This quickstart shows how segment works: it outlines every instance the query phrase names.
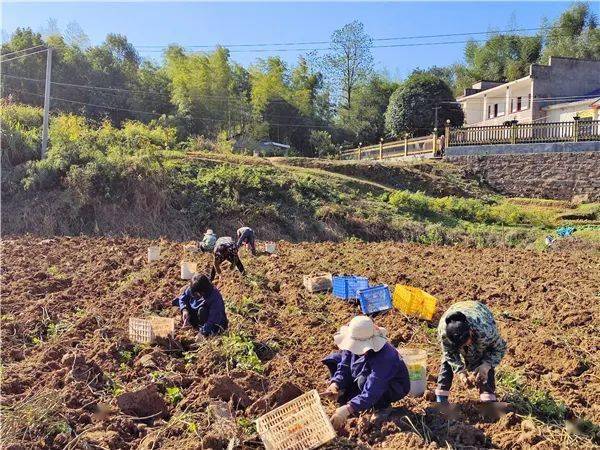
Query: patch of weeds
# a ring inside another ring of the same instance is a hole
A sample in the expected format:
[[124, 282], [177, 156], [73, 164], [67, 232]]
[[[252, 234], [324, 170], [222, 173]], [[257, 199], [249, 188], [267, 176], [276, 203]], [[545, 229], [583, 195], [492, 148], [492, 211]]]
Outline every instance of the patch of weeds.
[[22, 438], [26, 432], [31, 436], [42, 436], [56, 434], [63, 432], [70, 432], [70, 428], [62, 416], [62, 408], [60, 398], [53, 392], [37, 393], [14, 405], [2, 408], [2, 442], [8, 442]]
[[236, 420], [238, 426], [243, 430], [244, 434], [251, 435], [256, 433], [256, 426], [254, 421], [244, 417], [241, 417]]
[[78, 318], [82, 318], [86, 316], [87, 312], [84, 308], [77, 308], [74, 315]]
[[53, 265], [48, 267], [47, 272], [50, 275], [54, 278], [58, 279], [59, 280], [63, 280], [67, 278], [67, 275], [59, 270], [58, 267]]
[[549, 392], [542, 390], [533, 388], [524, 384], [522, 377], [517, 373], [504, 370], [498, 372], [497, 379], [498, 385], [503, 387], [507, 392], [507, 401], [513, 404], [516, 411], [522, 414], [531, 415], [545, 422], [560, 424], [564, 421], [567, 410], [566, 405], [559, 401], [553, 398]]
[[290, 304], [285, 307], [284, 311], [287, 315], [294, 316], [300, 316], [302, 315], [302, 311], [298, 306]]
[[46, 333], [47, 337], [52, 338], [57, 336], [67, 331], [71, 326], [72, 325], [66, 322], [59, 322], [57, 323], [50, 323], [47, 328]]
[[138, 354], [142, 351], [143, 347], [139, 345], [134, 345], [131, 350], [123, 350], [119, 351], [119, 354], [120, 362], [126, 364], [130, 364]]
[[534, 317], [531, 321], [532, 324], [536, 326], [541, 326], [543, 322], [541, 321], [543, 320], [537, 317]]
[[11, 314], [2, 314], [4, 315], [0, 315], [0, 321], [5, 322], [9, 322], [15, 320], [15, 316]]
[[244, 369], [252, 370], [256, 372], [261, 373], [265, 370], [255, 350], [254, 342], [246, 336], [242, 334], [233, 332], [221, 338], [221, 349], [222, 353], [227, 359], [229, 364]]
[[183, 399], [183, 396], [179, 387], [175, 386], [171, 386], [173, 387], [167, 387], [166, 389], [166, 393], [167, 399], [171, 404], [176, 405]]
[[183, 353], [183, 358], [185, 362], [185, 368], [188, 369], [196, 362], [197, 358], [197, 352], [188, 351]]
[[252, 318], [256, 316], [260, 313], [261, 308], [259, 304], [254, 302], [251, 297], [243, 297], [240, 302], [232, 303], [229, 306], [229, 310], [233, 313], [238, 314], [244, 317]]
[[107, 391], [113, 396], [116, 397], [124, 393], [124, 389], [114, 378], [114, 374], [110, 373], [105, 377], [107, 378], [105, 386]]
[[246, 273], [245, 278], [253, 288], [260, 288], [266, 286], [267, 282], [267, 278], [259, 274], [254, 273], [248, 274], [250, 273]]
[[424, 332], [429, 338], [437, 339], [437, 328], [433, 327], [429, 327], [427, 323], [421, 323], [421, 328]]
[[52, 425], [50, 432], [56, 434], [65, 433], [63, 434], [67, 434], [71, 435], [72, 429], [68, 423], [68, 422], [64, 421], [60, 421]]
[[33, 345], [36, 346], [41, 346], [44, 342], [40, 337], [36, 336], [31, 339]]

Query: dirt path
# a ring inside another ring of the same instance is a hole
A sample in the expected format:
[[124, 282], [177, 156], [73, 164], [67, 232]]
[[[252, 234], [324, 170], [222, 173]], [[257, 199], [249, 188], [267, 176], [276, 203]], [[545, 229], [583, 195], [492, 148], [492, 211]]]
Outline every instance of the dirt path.
[[[179, 317], [169, 302], [186, 284], [179, 279], [180, 242], [164, 242], [161, 260], [149, 265], [144, 259], [149, 240], [122, 238], [57, 238], [48, 241], [29, 236], [2, 241], [2, 368], [3, 442], [10, 448], [149, 448], [197, 449], [200, 439], [205, 448], [224, 448], [233, 436], [242, 448], [261, 447], [251, 423], [258, 415], [301, 392], [326, 385], [326, 370], [318, 361], [333, 349], [332, 334], [358, 312], [355, 306], [327, 295], [308, 294], [302, 286], [302, 274], [318, 271], [365, 274], [374, 283], [403, 283], [421, 287], [437, 297], [441, 308], [431, 324], [394, 311], [378, 316], [375, 321], [388, 329], [392, 344], [428, 349], [428, 389], [433, 389], [440, 359], [434, 328], [442, 311], [456, 300], [479, 299], [490, 306], [510, 347], [501, 366], [502, 379], [497, 390], [503, 399], [535, 402], [533, 419], [511, 413], [498, 421], [484, 419], [472, 403], [477, 393], [456, 390], [451, 398], [460, 404], [461, 416], [448, 422], [430, 409], [429, 397], [400, 401], [399, 410], [381, 424], [372, 424], [368, 415], [351, 419], [346, 430], [328, 448], [442, 448], [450, 447], [547, 448], [594, 448], [591, 438], [570, 435], [553, 415], [564, 404], [571, 415], [600, 424], [600, 412], [596, 400], [600, 394], [600, 319], [598, 254], [580, 250], [540, 253], [502, 249], [475, 249], [387, 243], [291, 244], [280, 241], [278, 257], [241, 255], [249, 271], [245, 277], [227, 270], [217, 284], [226, 300], [230, 321], [230, 337], [211, 339], [194, 348], [192, 331], [178, 329], [175, 340], [150, 347], [132, 345], [127, 338], [128, 317], [155, 314]], [[168, 410], [164, 419], [136, 420], [118, 411], [115, 397], [122, 392], [130, 392], [155, 382], [161, 397], [167, 400]], [[207, 412], [210, 401], [224, 399], [236, 418], [230, 429], [222, 429]], [[210, 264], [209, 256], [195, 256], [201, 270]], [[255, 360], [247, 348], [255, 348]], [[326, 402], [329, 413], [335, 406]]]

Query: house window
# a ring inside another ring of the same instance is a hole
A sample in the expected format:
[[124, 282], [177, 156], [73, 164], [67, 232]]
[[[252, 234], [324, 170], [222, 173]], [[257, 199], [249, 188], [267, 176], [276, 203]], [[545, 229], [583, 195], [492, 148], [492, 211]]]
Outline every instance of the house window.
[[494, 117], [498, 117], [498, 104], [494, 104]]
[[524, 100], [522, 108], [523, 110], [528, 109], [531, 103], [531, 94], [528, 94], [528, 96], [525, 100], [525, 97]]
[[510, 101], [510, 108], [511, 112], [516, 112], [514, 100], [514, 98], [511, 98]]
[[488, 109], [487, 114], [488, 118], [493, 118], [491, 107], [491, 105], [488, 105]]
[[520, 96], [518, 97], [517, 98], [517, 106], [516, 111], [521, 111], [522, 107], [522, 97]]
[[505, 103], [499, 103], [497, 106], [497, 116], [504, 116], [505, 114], [505, 107], [506, 107]]

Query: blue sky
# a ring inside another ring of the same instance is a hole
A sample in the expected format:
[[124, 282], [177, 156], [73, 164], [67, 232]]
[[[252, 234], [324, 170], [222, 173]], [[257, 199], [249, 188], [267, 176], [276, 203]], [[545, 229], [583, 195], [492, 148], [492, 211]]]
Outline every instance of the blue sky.
[[[194, 45], [327, 41], [332, 31], [353, 20], [362, 21], [372, 38], [380, 38], [500, 30], [511, 28], [538, 28], [543, 18], [554, 20], [570, 5], [564, 2], [453, 2], [341, 3], [249, 3], [165, 3], [161, 2], [137, 3], [2, 3], [2, 33], [11, 33], [18, 27], [30, 27], [37, 31], [44, 27], [49, 18], [54, 18], [62, 30], [71, 21], [77, 22], [89, 37], [93, 45], [100, 43], [108, 32], [123, 33], [135, 45], [167, 45], [171, 43]], [[385, 70], [393, 78], [404, 78], [416, 67], [425, 68], [434, 65], [446, 65], [462, 59], [464, 44], [451, 44], [413, 47], [385, 48], [374, 49], [374, 60], [378, 70]], [[258, 58], [276, 54], [293, 64], [303, 51], [283, 52], [232, 52], [232, 58], [247, 66]], [[376, 42], [376, 44], [403, 44], [415, 42], [465, 41], [466, 37], [456, 37]], [[143, 56], [160, 58], [160, 53], [141, 52]], [[325, 47], [316, 45], [290, 47], [293, 48]]]

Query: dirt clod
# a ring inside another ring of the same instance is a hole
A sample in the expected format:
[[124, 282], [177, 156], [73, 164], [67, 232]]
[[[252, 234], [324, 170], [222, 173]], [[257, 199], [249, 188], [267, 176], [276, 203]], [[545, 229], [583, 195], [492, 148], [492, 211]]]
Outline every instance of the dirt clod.
[[117, 404], [123, 413], [140, 418], [157, 418], [166, 417], [168, 409], [163, 397], [158, 392], [155, 384], [152, 384], [142, 389], [133, 392], [122, 394], [117, 398]]

